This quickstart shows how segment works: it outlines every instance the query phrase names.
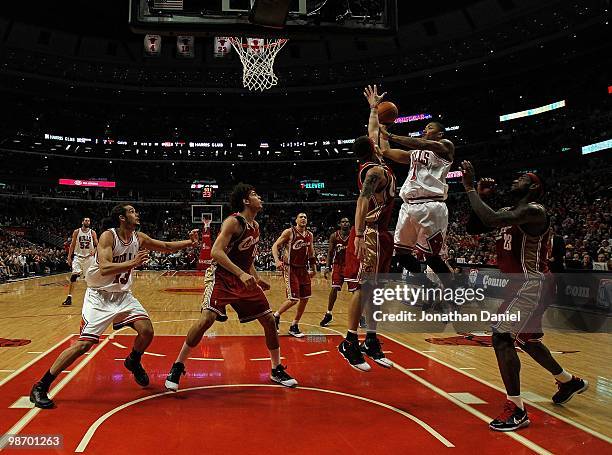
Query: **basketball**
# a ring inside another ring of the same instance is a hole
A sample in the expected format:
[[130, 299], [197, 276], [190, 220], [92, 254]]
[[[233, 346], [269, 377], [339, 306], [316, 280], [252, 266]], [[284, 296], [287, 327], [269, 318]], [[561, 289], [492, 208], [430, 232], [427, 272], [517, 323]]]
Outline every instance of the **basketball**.
[[378, 107], [378, 114], [379, 122], [383, 124], [391, 124], [398, 118], [399, 112], [397, 106], [393, 102], [387, 101], [383, 101], [385, 102], [380, 103]]

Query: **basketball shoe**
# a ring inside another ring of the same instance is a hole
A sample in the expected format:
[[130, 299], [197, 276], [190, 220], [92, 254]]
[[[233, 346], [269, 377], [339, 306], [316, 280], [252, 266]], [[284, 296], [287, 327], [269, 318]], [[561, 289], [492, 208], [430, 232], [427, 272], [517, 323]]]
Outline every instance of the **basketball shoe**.
[[556, 381], [558, 389], [557, 393], [553, 394], [552, 401], [556, 404], [562, 404], [566, 403], [576, 394], [580, 394], [587, 390], [589, 386], [589, 382], [573, 375], [571, 380], [565, 383], [563, 383]]
[[71, 306], [72, 304], [72, 300], [71, 296], [68, 296], [62, 304], [62, 306]]
[[165, 389], [172, 391], [178, 391], [179, 385], [181, 375], [185, 375], [185, 369], [184, 364], [179, 362], [175, 362], [172, 366], [171, 370], [167, 376], [165, 383]]
[[48, 396], [48, 389], [47, 391], [39, 381], [32, 387], [29, 398], [30, 402], [34, 403], [35, 407], [45, 409], [49, 409], [54, 407], [54, 403]]
[[302, 332], [300, 330], [297, 324], [294, 324], [290, 326], [288, 333], [293, 336], [297, 338], [301, 338], [305, 336], [306, 335]]
[[124, 366], [130, 371], [131, 371], [137, 384], [143, 387], [149, 386], [149, 378], [146, 372], [140, 362], [135, 360], [128, 356], [124, 362]]
[[370, 365], [366, 362], [360, 349], [358, 342], [351, 342], [345, 339], [340, 344], [338, 347], [338, 350], [343, 357], [349, 362], [350, 366], [359, 371], [367, 372], [371, 369]]
[[298, 382], [285, 371], [287, 369], [282, 365], [278, 365], [277, 367], [271, 370], [270, 380], [271, 380], [280, 384], [286, 387], [297, 387]]
[[381, 343], [377, 337], [367, 337], [364, 341], [360, 346], [360, 351], [367, 356], [373, 360], [379, 365], [385, 368], [390, 368], [393, 366], [393, 362], [386, 358], [381, 348]]
[[332, 314], [330, 313], [326, 313], [320, 323], [321, 328], [322, 327], [326, 327], [333, 319]]
[[514, 431], [530, 424], [526, 409], [521, 409], [508, 399], [504, 406], [503, 412], [490, 423], [489, 426], [492, 430], [504, 432]]

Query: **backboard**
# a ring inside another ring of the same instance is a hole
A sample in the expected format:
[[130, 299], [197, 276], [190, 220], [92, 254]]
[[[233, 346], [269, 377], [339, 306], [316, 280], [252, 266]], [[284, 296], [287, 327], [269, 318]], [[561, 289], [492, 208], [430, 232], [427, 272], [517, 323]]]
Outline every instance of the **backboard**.
[[317, 36], [349, 33], [362, 35], [367, 34], [391, 35], [397, 32], [397, 0], [290, 0], [289, 13], [285, 27], [280, 30], [255, 25], [249, 22], [249, 14], [254, 0], [130, 0], [130, 24], [134, 32], [167, 35], [226, 36], [265, 36], [295, 38], [309, 38]]

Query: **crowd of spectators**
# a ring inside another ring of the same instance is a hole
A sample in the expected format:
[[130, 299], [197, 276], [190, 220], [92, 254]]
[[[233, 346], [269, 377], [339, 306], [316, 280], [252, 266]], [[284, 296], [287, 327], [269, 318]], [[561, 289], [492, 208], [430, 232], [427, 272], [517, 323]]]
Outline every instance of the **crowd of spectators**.
[[[612, 248], [610, 188], [607, 169], [596, 163], [581, 170], [556, 170], [545, 179], [548, 190], [542, 202], [548, 210], [555, 237], [563, 246], [555, 252], [564, 256], [561, 261], [567, 269], [589, 269], [612, 270]], [[314, 234], [315, 250], [319, 263], [324, 263], [327, 252], [327, 241], [341, 217], [347, 216], [353, 220], [354, 203], [343, 201], [336, 204], [324, 205], [268, 204], [258, 217], [261, 230], [261, 238], [255, 264], [260, 270], [274, 270], [274, 263], [271, 251], [272, 244], [285, 228], [290, 227], [297, 213], [304, 211], [309, 217], [309, 228]], [[100, 232], [103, 218], [107, 215], [113, 203], [99, 204], [46, 200], [29, 200], [26, 205], [20, 200], [0, 198], [1, 215], [0, 225], [26, 227], [30, 233], [43, 231], [54, 233], [65, 240], [85, 215], [93, 219], [92, 227]], [[447, 244], [449, 261], [458, 266], [470, 264], [496, 266], [495, 234], [468, 235], [464, 229], [470, 212], [465, 196], [459, 191], [454, 191], [448, 201], [450, 215]], [[36, 245], [18, 237], [5, 234], [0, 251], [2, 275], [14, 277], [65, 270], [65, 252], [60, 248]], [[143, 231], [156, 238], [167, 240], [184, 239], [193, 225], [188, 205], [136, 205], [141, 215]], [[153, 253], [148, 268], [178, 270], [195, 269], [199, 256], [199, 250], [188, 249], [169, 255]], [[512, 204], [508, 198], [509, 179], [499, 182], [496, 194], [489, 202], [495, 209]], [[212, 227], [213, 239], [220, 225], [216, 222]], [[396, 214], [400, 204], [397, 200]]]
[[8, 233], [0, 229], [0, 283], [10, 279], [29, 277], [33, 275], [41, 275], [67, 271], [66, 255], [62, 248], [35, 244], [10, 233]]

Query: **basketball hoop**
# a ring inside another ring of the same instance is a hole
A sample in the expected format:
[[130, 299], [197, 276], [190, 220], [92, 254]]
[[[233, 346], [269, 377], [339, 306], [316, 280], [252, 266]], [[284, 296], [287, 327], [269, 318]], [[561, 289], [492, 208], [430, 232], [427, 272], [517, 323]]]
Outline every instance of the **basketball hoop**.
[[287, 39], [241, 38], [243, 37], [229, 37], [229, 40], [233, 47], [240, 57], [243, 67], [243, 83], [244, 87], [252, 91], [262, 91], [267, 90], [278, 84], [278, 78], [274, 73], [274, 62], [275, 58], [278, 53], [288, 41]]

